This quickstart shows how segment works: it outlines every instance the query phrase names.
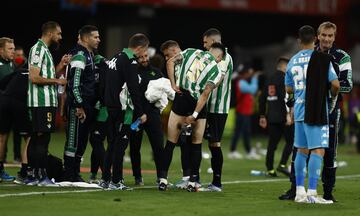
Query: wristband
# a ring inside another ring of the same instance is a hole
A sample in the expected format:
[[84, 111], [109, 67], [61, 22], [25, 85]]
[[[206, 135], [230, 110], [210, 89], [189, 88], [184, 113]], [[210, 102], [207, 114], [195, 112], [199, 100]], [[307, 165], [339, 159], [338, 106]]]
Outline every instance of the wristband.
[[195, 111], [194, 111], [192, 115], [192, 117], [194, 117], [196, 119], [199, 113]]

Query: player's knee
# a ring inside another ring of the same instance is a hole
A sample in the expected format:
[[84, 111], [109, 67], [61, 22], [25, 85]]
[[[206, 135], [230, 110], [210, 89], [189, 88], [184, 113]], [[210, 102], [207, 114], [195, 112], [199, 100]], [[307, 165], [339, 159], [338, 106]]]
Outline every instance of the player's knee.
[[322, 148], [319, 148], [311, 150], [311, 153], [314, 153], [319, 155], [323, 157], [325, 153], [325, 150]]
[[219, 142], [211, 142], [213, 143], [209, 143], [209, 147], [212, 148], [213, 146], [213, 148], [217, 147], [220, 148], [221, 147], [221, 143]]
[[309, 149], [302, 148], [298, 148], [297, 151], [298, 152], [300, 152], [304, 154], [309, 154]]

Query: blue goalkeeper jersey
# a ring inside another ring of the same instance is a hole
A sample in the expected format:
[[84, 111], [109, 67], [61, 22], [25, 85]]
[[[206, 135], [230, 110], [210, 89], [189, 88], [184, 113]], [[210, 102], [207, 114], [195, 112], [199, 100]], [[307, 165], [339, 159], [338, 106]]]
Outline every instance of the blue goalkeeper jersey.
[[[285, 78], [285, 85], [291, 87], [294, 92], [295, 103], [294, 108], [294, 121], [304, 121], [305, 109], [305, 103], [306, 81], [306, 75], [308, 66], [313, 50], [301, 50], [295, 55], [291, 58], [287, 66]], [[330, 82], [338, 78], [333, 67], [331, 62], [329, 66], [328, 81]]]

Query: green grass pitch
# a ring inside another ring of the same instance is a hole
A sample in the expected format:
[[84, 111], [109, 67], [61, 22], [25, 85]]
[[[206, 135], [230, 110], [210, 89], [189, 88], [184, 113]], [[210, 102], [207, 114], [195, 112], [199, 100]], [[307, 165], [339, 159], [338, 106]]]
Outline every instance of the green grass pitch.
[[[290, 187], [286, 177], [281, 175], [276, 178], [250, 176], [250, 169], [265, 170], [265, 160], [264, 155], [260, 161], [248, 160], [228, 160], [227, 155], [232, 132], [230, 121], [225, 132], [223, 144], [224, 160], [223, 176], [222, 180], [224, 184], [222, 193], [208, 193], [202, 192], [194, 193], [173, 189], [160, 193], [155, 186], [155, 174], [143, 174], [145, 186], [139, 187], [134, 186], [134, 180], [131, 174], [125, 174], [125, 181], [127, 185], [134, 187], [134, 191], [106, 191], [75, 188], [48, 188], [25, 186], [20, 186], [4, 182], [0, 183], [0, 211], [2, 216], [23, 215], [50, 216], [61, 215], [122, 215], [208, 215], [275, 215], [279, 216], [284, 215], [327, 215], [359, 215], [360, 209], [360, 155], [355, 153], [355, 147], [348, 145], [341, 145], [338, 150], [338, 161], [347, 161], [347, 166], [338, 168], [338, 178], [336, 184], [335, 195], [339, 202], [332, 205], [299, 204], [289, 201], [280, 201], [277, 197]], [[177, 147], [174, 152], [173, 162], [170, 168], [170, 182], [175, 182], [181, 178], [180, 149]], [[64, 145], [64, 132], [58, 132], [53, 134], [49, 152], [61, 157]], [[151, 158], [150, 146], [146, 138], [142, 146], [142, 170], [154, 170], [154, 163]], [[201, 166], [201, 180], [203, 184], [209, 183], [213, 176], [205, 171], [210, 167], [210, 159], [203, 159]], [[88, 146], [82, 166], [89, 167], [91, 145]], [[266, 137], [253, 137], [252, 144], [260, 142], [264, 148], [267, 143]], [[275, 167], [278, 162], [283, 144], [281, 143], [275, 157]], [[6, 168], [9, 173], [15, 175], [19, 168]], [[124, 169], [131, 169], [131, 163], [125, 162]], [[203, 143], [203, 151], [209, 152], [206, 143]], [[90, 173], [82, 173], [84, 178], [88, 179]], [[239, 149], [243, 154], [243, 145], [239, 142]], [[322, 194], [322, 188], [319, 182], [318, 191]], [[9, 152], [8, 159], [12, 160], [12, 151]], [[9, 145], [9, 150], [13, 147]]]

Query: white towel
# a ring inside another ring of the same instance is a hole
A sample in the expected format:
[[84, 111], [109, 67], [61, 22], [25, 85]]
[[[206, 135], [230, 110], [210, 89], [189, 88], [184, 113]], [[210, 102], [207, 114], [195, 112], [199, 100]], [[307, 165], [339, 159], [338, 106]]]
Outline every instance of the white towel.
[[151, 80], [148, 85], [146, 92], [145, 91], [145, 96], [150, 103], [155, 103], [155, 106], [161, 110], [161, 111], [166, 107], [168, 103], [168, 99], [173, 100], [174, 100], [175, 95], [175, 91], [172, 89], [171, 84], [169, 79], [164, 78], [160, 78], [156, 80]]

